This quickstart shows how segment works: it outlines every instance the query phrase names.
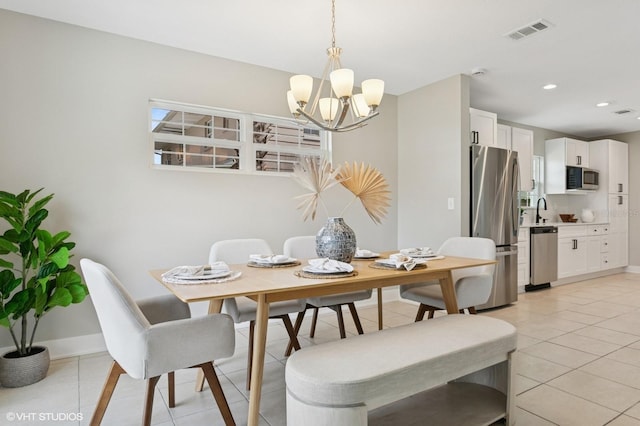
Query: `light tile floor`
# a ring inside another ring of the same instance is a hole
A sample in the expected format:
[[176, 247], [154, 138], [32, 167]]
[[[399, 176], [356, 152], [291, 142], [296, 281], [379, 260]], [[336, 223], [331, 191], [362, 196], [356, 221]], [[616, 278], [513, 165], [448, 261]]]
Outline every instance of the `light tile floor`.
[[[509, 321], [519, 329], [519, 347], [515, 360], [518, 425], [640, 425], [640, 274], [619, 274], [519, 295], [518, 302], [510, 306], [480, 313]], [[0, 389], [0, 425], [87, 425], [112, 360], [105, 352], [93, 355], [54, 360], [46, 379], [34, 385], [17, 389]], [[166, 380], [161, 380], [154, 402], [153, 425], [217, 425], [223, 423], [210, 392], [194, 393], [195, 371], [185, 370], [176, 373], [176, 408], [167, 408]], [[287, 342], [286, 333], [280, 322], [272, 322], [269, 327], [260, 424], [273, 426], [285, 424], [284, 348]], [[247, 349], [247, 328], [237, 329], [237, 343], [234, 357], [216, 362], [220, 380], [237, 424], [246, 424], [248, 407], [245, 372]], [[140, 425], [145, 383], [122, 376], [103, 421], [105, 425]], [[321, 317], [313, 342], [308, 336], [310, 319], [305, 320], [301, 334], [301, 345], [306, 346], [338, 339], [335, 314], [329, 311]], [[415, 305], [402, 302], [388, 302], [384, 307], [386, 328], [412, 322], [417, 309]], [[358, 309], [366, 332], [377, 330], [377, 313], [375, 305]], [[357, 333], [346, 313], [349, 334]]]

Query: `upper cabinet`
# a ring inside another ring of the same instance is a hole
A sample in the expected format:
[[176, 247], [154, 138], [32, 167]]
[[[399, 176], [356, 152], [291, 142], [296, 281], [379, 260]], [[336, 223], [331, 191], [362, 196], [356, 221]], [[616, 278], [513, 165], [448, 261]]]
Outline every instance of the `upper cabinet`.
[[583, 141], [567, 138], [558, 138], [545, 141], [545, 194], [556, 194], [579, 193], [582, 191], [567, 191], [566, 186], [566, 166], [570, 166], [589, 167], [589, 143]]
[[628, 144], [623, 142], [607, 139], [590, 142], [589, 144], [591, 160], [590, 167], [599, 171], [600, 181], [598, 185], [610, 194], [628, 194], [629, 175]]
[[572, 166], [589, 167], [589, 146], [587, 142], [572, 139], [568, 138], [561, 138], [564, 140], [566, 152], [565, 165]]
[[520, 168], [520, 191], [524, 191], [528, 192], [533, 190], [535, 182], [533, 180], [533, 156], [534, 138], [533, 131], [509, 126], [498, 123], [497, 130], [497, 141], [496, 146], [500, 148], [510, 149], [514, 151], [518, 152], [518, 161]]
[[470, 131], [471, 129], [470, 140], [471, 144], [478, 144], [488, 146], [496, 146], [497, 136], [497, 114], [480, 110], [474, 108], [470, 108]]

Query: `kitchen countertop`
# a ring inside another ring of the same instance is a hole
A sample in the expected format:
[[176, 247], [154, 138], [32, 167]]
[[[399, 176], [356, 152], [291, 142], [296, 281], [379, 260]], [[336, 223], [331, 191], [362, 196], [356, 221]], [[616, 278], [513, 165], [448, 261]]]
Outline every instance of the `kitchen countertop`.
[[534, 223], [525, 223], [519, 226], [525, 228], [545, 226], [567, 226], [588, 225], [605, 225], [610, 223], [608, 222], [597, 222], [597, 221], [586, 223], [588, 222], [579, 222], [574, 223], [566, 222], [549, 222], [536, 224]]

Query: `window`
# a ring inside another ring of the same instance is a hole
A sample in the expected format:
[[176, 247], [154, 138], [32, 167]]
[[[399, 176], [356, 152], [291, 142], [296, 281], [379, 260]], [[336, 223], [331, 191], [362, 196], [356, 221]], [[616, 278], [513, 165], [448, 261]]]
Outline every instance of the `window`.
[[256, 173], [291, 172], [296, 161], [303, 156], [318, 157], [329, 156], [329, 133], [308, 125], [303, 125], [293, 120], [164, 101], [151, 100], [150, 105], [150, 130], [153, 147], [153, 165], [159, 168], [226, 171], [239, 173]]

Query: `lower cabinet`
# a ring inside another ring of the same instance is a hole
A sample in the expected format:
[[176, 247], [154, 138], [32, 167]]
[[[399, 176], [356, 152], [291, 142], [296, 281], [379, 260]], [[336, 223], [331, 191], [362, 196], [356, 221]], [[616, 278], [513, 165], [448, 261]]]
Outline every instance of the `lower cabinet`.
[[530, 227], [522, 227], [519, 229], [518, 240], [518, 286], [522, 287], [530, 283], [530, 257], [529, 253], [530, 247]]
[[588, 243], [586, 226], [561, 226], [558, 230], [558, 279], [587, 273], [587, 251]]

